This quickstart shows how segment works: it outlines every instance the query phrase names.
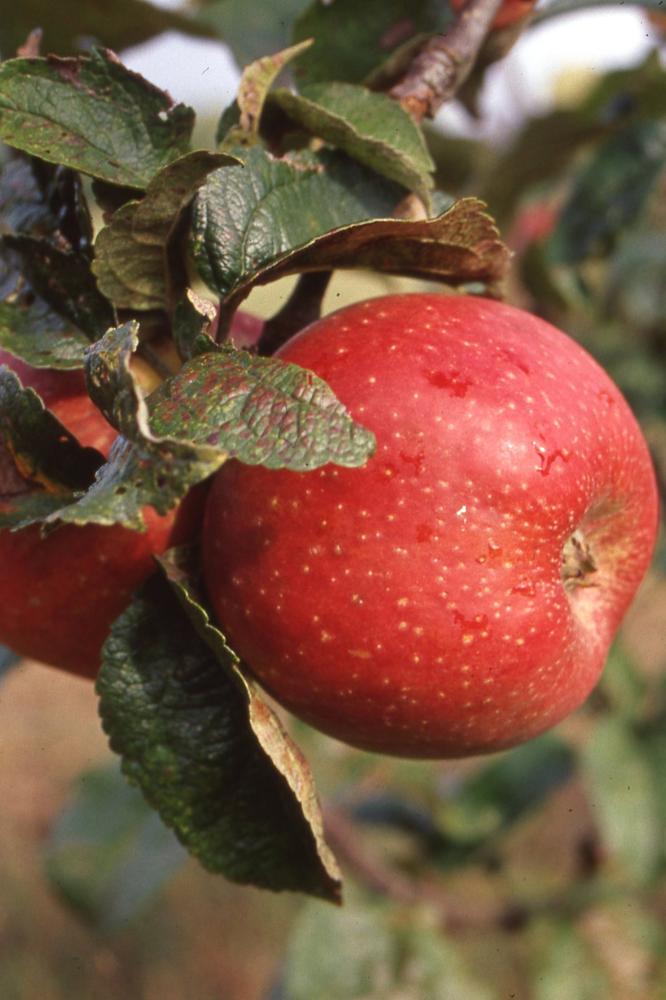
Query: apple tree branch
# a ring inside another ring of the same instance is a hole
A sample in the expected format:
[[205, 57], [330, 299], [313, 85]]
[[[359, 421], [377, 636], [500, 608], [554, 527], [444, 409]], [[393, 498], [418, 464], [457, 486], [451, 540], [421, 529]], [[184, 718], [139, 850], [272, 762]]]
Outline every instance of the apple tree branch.
[[503, 0], [469, 0], [456, 21], [448, 31], [431, 39], [416, 55], [405, 75], [390, 90], [390, 96], [397, 100], [416, 121], [420, 121], [425, 117], [433, 117], [439, 107], [454, 96], [469, 74]]

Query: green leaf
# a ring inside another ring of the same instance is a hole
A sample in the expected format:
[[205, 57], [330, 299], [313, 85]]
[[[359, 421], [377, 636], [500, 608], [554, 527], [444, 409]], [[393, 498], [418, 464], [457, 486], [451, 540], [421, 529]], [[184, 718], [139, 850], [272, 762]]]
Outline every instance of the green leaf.
[[34, 232], [38, 235], [50, 235], [58, 229], [58, 221], [52, 211], [38, 183], [33, 169], [35, 162], [24, 156], [16, 156], [5, 163], [0, 174], [0, 217], [4, 229], [11, 232]]
[[144, 189], [160, 168], [187, 152], [194, 118], [192, 110], [182, 105], [174, 105], [168, 95], [128, 69], [110, 51], [100, 50], [87, 57], [63, 59], [54, 57], [10, 60], [0, 65], [0, 137], [8, 144], [49, 162], [62, 164], [113, 184]]
[[606, 256], [615, 244], [622, 230], [635, 222], [666, 164], [666, 124], [662, 121], [639, 121], [632, 124], [600, 147], [576, 179], [571, 193], [559, 217], [557, 228], [551, 237], [549, 246], [551, 258], [556, 262], [575, 264], [590, 256]]
[[293, 38], [298, 41], [308, 38], [315, 38], [314, 47], [298, 59], [297, 76], [304, 83], [333, 80], [360, 83], [394, 53], [396, 49], [418, 34], [442, 32], [452, 20], [450, 8], [439, 0], [414, 0], [406, 7], [404, 0], [367, 0], [359, 6], [358, 0], [337, 0], [332, 4], [323, 4], [318, 0], [314, 0], [296, 22]]
[[93, 268], [100, 290], [118, 309], [157, 310], [166, 308], [166, 260], [163, 248], [148, 248], [136, 239], [134, 233], [135, 215], [140, 202], [131, 200], [115, 212], [110, 223], [99, 231], [96, 241]]
[[438, 826], [448, 843], [444, 845], [441, 861], [446, 866], [462, 863], [490, 837], [502, 832], [528, 812], [538, 807], [557, 788], [571, 778], [575, 768], [575, 758], [569, 747], [558, 739], [548, 735], [503, 754], [467, 779], [452, 795], [440, 801], [436, 816]]
[[59, 249], [50, 240], [21, 234], [4, 237], [3, 243], [22, 258], [21, 275], [29, 281], [33, 290], [57, 315], [61, 316], [90, 339], [94, 340], [100, 337], [115, 320], [114, 312], [109, 302], [100, 292], [95, 282], [87, 257], [79, 252]]
[[90, 244], [90, 221], [78, 180], [72, 172], [21, 156], [8, 161], [0, 176], [0, 217], [3, 229], [10, 234], [2, 238], [0, 249], [0, 347], [36, 367], [65, 368], [82, 367], [84, 350], [90, 341], [82, 330], [100, 335], [114, 316], [93, 282], [87, 257]]
[[145, 530], [142, 509], [150, 504], [161, 514], [165, 514], [197, 483], [211, 475], [225, 460], [226, 454], [206, 444], [195, 445], [189, 441], [155, 437], [150, 427], [148, 407], [130, 369], [130, 360], [138, 345], [138, 324], [133, 321], [110, 331], [86, 353], [86, 378], [89, 393], [107, 419], [121, 434], [112, 447], [108, 461], [98, 470], [95, 480], [88, 490], [73, 503], [63, 507], [53, 514], [51, 521], [80, 524], [93, 523], [106, 525], [120, 523], [135, 530]]
[[80, 176], [70, 169], [20, 154], [13, 153], [0, 172], [0, 216], [3, 232], [47, 238], [59, 249], [75, 252], [87, 257], [91, 254], [93, 227]]
[[107, 462], [99, 468], [93, 483], [86, 492], [65, 505], [60, 505], [49, 517], [50, 523], [95, 524], [106, 525], [119, 524], [136, 531], [145, 531], [143, 512], [146, 506], [151, 506], [160, 514], [165, 515], [185, 496], [189, 489], [212, 475], [224, 461], [224, 455], [212, 449], [197, 448], [187, 444], [164, 442], [135, 444], [121, 436], [113, 445]]
[[82, 368], [86, 349], [90, 342], [85, 335], [74, 330], [41, 300], [33, 300], [29, 290], [14, 301], [0, 303], [0, 347], [34, 367], [65, 369]]
[[189, 288], [184, 298], [179, 302], [174, 311], [172, 323], [172, 335], [180, 356], [184, 361], [195, 357], [199, 354], [216, 350], [217, 346], [209, 331], [217, 316], [217, 309], [210, 301], [202, 298]]
[[207, 3], [199, 15], [200, 20], [213, 28], [231, 49], [239, 66], [243, 67], [266, 55], [284, 49], [290, 44], [292, 24], [296, 16], [303, 8], [308, 0], [281, 0], [277, 3], [268, 3], [264, 0], [219, 0], [213, 3]]
[[99, 232], [95, 245], [95, 257], [93, 268], [99, 287], [118, 308], [145, 310], [166, 308], [169, 293], [167, 255], [170, 241], [181, 215], [208, 174], [224, 165], [239, 162], [224, 154], [198, 150], [180, 157], [158, 171], [151, 181], [142, 200], [128, 202], [115, 212], [110, 223]]
[[402, 967], [399, 976], [399, 988], [396, 998], [405, 996], [405, 1000], [418, 1000], [426, 997], [430, 1000], [452, 1000], [456, 998], [469, 998], [475, 1000], [499, 1000], [497, 992], [481, 980], [468, 966], [455, 941], [447, 938], [440, 932], [426, 926], [421, 926], [415, 921], [406, 930], [401, 940]]
[[[307, 766], [272, 714], [238, 672], [236, 660], [217, 631], [214, 650], [197, 633], [166, 581], [153, 577], [115, 623], [103, 651], [103, 661], [97, 684], [102, 719], [113, 749], [122, 755], [124, 773], [136, 784], [193, 855], [209, 870], [223, 874], [229, 879], [275, 890], [302, 891], [333, 900], [339, 897], [339, 880], [335, 863], [321, 839], [321, 821]], [[204, 610], [196, 605], [188, 588], [182, 585], [181, 597], [209, 639], [213, 629]]]
[[0, 369], [0, 433], [24, 479], [49, 489], [81, 489], [86, 487], [102, 458], [94, 448], [83, 448], [51, 412], [47, 410], [36, 392], [23, 386], [15, 373], [2, 365]]
[[225, 168], [212, 173], [195, 200], [192, 229], [192, 250], [201, 276], [211, 288], [223, 297], [228, 297], [244, 284], [249, 286], [257, 273], [282, 255], [333, 229], [376, 216], [389, 216], [405, 192], [402, 188], [386, 181], [339, 153], [304, 154], [281, 160], [275, 159], [258, 146], [241, 153], [245, 166]]
[[117, 930], [136, 917], [151, 899], [183, 864], [187, 855], [171, 831], [166, 828], [138, 790], [130, 786], [117, 767], [113, 766], [88, 771], [78, 779], [73, 797], [57, 819], [46, 845], [44, 861], [47, 874], [54, 888], [63, 901], [95, 928], [107, 932]]
[[233, 298], [229, 298], [227, 307], [230, 312], [255, 284], [265, 284], [292, 273], [339, 268], [367, 268], [393, 274], [443, 282], [455, 286], [480, 282], [491, 295], [499, 289], [509, 267], [510, 255], [483, 203], [473, 197], [459, 200], [437, 218], [415, 222], [396, 219], [377, 219], [346, 226], [326, 233], [264, 265], [248, 275], [233, 291]]
[[299, 95], [284, 89], [273, 91], [268, 100], [276, 104], [302, 127], [379, 173], [415, 192], [427, 203], [432, 182], [431, 174], [434, 164], [428, 152], [422, 132], [403, 108], [384, 94], [374, 93], [362, 87], [345, 83], [311, 84], [303, 89]]
[[5, 58], [12, 56], [37, 24], [44, 32], [43, 51], [70, 54], [77, 52], [92, 40], [118, 50], [139, 44], [163, 32], [172, 30], [191, 35], [207, 37], [213, 34], [210, 29], [195, 20], [175, 11], [164, 10], [142, 0], [114, 0], [113, 4], [94, 2], [79, 3], [71, 11], [47, 0], [25, 0], [18, 6], [9, 0], [0, 0], [0, 51]]
[[436, 219], [413, 222], [389, 218], [404, 189], [389, 184], [342, 155], [328, 153], [291, 160], [275, 160], [258, 147], [248, 150], [245, 168], [227, 168], [212, 175], [196, 199], [193, 224], [193, 253], [203, 280], [226, 301], [229, 312], [247, 295], [253, 285], [266, 283], [286, 274], [340, 267], [364, 267], [456, 284], [482, 282], [494, 291], [507, 270], [510, 256], [482, 203], [475, 199], [462, 199]]
[[[231, 148], [235, 143], [250, 144], [258, 140], [260, 120], [266, 98], [273, 83], [288, 63], [311, 45], [311, 39], [279, 51], [273, 55], [263, 57], [245, 67], [241, 76], [233, 116], [234, 121], [230, 123], [230, 113], [228, 108], [221, 119], [217, 134], [218, 141], [224, 140]], [[237, 126], [228, 134], [227, 122]]]
[[317, 1000], [350, 1000], [354, 998], [373, 1000], [389, 996], [399, 958], [398, 943], [381, 912], [369, 907], [347, 904], [341, 911], [310, 903], [303, 908], [297, 920], [288, 946], [284, 985], [287, 1000], [313, 1000], [313, 983], [316, 983]]
[[537, 925], [532, 935], [530, 953], [534, 967], [532, 987], [535, 1000], [558, 1000], [565, 997], [574, 997], [578, 1000], [605, 1000], [609, 996], [610, 984], [588, 946], [573, 926], [560, 922], [551, 922], [543, 920]]
[[661, 829], [656, 786], [647, 751], [638, 741], [624, 721], [614, 716], [597, 722], [591, 739], [584, 749], [582, 756], [582, 771], [589, 801], [611, 860], [620, 873], [639, 883], [647, 882], [654, 874], [659, 857], [663, 837]]
[[456, 944], [435, 929], [437, 917], [424, 909], [411, 913], [409, 921], [391, 920], [391, 912], [371, 905], [348, 904], [340, 912], [308, 902], [298, 918], [288, 946], [286, 967], [281, 984], [285, 1000], [312, 1000], [312, 983], [317, 983], [316, 1000], [426, 1000], [456, 1000], [466, 998], [477, 1000], [494, 1000], [498, 995], [483, 983], [468, 967]]

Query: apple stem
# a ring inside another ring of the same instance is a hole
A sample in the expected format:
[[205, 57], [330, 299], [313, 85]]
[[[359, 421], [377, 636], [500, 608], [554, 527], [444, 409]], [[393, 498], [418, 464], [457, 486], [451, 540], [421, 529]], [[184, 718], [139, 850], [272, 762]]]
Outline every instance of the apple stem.
[[596, 582], [590, 579], [591, 575], [597, 572], [598, 567], [589, 543], [578, 528], [569, 538], [563, 547], [562, 556], [562, 577], [565, 589], [570, 592], [579, 587], [585, 587], [596, 586]]
[[399, 101], [403, 107], [417, 123], [425, 117], [432, 118], [441, 105], [455, 96], [472, 69], [482, 45], [498, 12], [503, 0], [469, 0], [449, 30], [430, 39], [414, 58], [404, 76], [391, 89], [390, 96]]
[[325, 271], [307, 272], [301, 275], [290, 296], [281, 309], [265, 323], [257, 348], [259, 354], [263, 356], [271, 356], [296, 333], [320, 317], [323, 299], [332, 275], [330, 270]]

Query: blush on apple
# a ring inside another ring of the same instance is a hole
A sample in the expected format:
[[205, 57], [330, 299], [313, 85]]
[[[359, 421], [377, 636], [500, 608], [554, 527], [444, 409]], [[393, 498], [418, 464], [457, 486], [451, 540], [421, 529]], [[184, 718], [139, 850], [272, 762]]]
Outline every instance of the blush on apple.
[[306, 329], [281, 349], [282, 358], [312, 370], [327, 381], [354, 417], [377, 435], [377, 451], [363, 469], [326, 468], [301, 474], [227, 463], [215, 478], [206, 510], [203, 537], [205, 580], [219, 623], [257, 678], [279, 702], [319, 729], [359, 747], [404, 756], [455, 757], [497, 750], [525, 741], [557, 723], [585, 699], [601, 673], [611, 641], [650, 561], [657, 526], [657, 494], [650, 458], [639, 427], [616, 386], [580, 346], [546, 322], [515, 308], [479, 298], [421, 294], [378, 298], [334, 313]]
[[[200, 522], [202, 497], [196, 490], [188, 496], [177, 512], [161, 517], [148, 507], [144, 512], [148, 530], [139, 533], [117, 526], [63, 526], [42, 539], [38, 525], [15, 532], [0, 530], [0, 641], [22, 655], [92, 678], [99, 668], [101, 647], [115, 618], [125, 609], [134, 590], [156, 569], [153, 556], [190, 537]], [[15, 371], [25, 387], [33, 387], [60, 421], [83, 445], [96, 448], [106, 456], [117, 434], [87, 396], [82, 373], [36, 369], [1, 351], [0, 362]], [[0, 451], [0, 488], [5, 495], [27, 489], [6, 450]]]

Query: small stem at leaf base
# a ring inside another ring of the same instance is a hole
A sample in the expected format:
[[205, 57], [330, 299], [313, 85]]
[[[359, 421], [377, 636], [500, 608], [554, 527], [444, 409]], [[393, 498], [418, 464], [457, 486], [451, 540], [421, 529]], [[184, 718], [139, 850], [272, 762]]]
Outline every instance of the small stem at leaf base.
[[291, 295], [283, 307], [270, 319], [266, 322], [257, 346], [258, 353], [263, 356], [271, 356], [296, 333], [320, 317], [323, 299], [332, 275], [331, 271], [318, 271], [301, 275]]

